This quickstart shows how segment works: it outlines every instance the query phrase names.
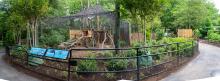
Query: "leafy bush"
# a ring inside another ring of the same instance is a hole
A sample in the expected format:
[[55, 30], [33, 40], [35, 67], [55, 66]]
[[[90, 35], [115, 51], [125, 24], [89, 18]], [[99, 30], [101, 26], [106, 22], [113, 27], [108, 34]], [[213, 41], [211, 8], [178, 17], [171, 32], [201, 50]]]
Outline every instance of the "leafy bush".
[[[105, 61], [105, 65], [108, 71], [118, 71], [126, 69], [128, 66], [129, 65], [128, 60], [123, 60], [114, 59], [110, 60], [109, 59], [106, 63]], [[124, 53], [126, 54], [116, 54], [118, 55], [114, 54], [112, 53], [114, 52], [108, 51], [103, 53], [102, 53], [101, 57], [107, 58], [116, 57], [127, 57], [126, 53], [128, 52]]]
[[131, 45], [131, 47], [141, 47], [145, 46], [145, 43], [144, 42], [140, 42], [136, 41], [137, 42], [132, 42]]
[[126, 51], [123, 55], [126, 57], [135, 57], [137, 55], [136, 50], [133, 49], [131, 50]]
[[212, 32], [214, 31], [209, 31], [208, 36], [209, 37], [207, 37], [209, 41], [214, 42], [220, 42], [220, 34], [216, 33]]
[[40, 37], [40, 41], [42, 45], [45, 45], [51, 47], [57, 47], [60, 43], [65, 41], [66, 37], [65, 39], [65, 35], [56, 30], [52, 30], [47, 34], [45, 34]]
[[[78, 65], [77, 67], [77, 71], [97, 71], [98, 68], [97, 65], [98, 64], [96, 60], [81, 60]], [[90, 56], [87, 58], [97, 58], [94, 56]], [[77, 74], [82, 75], [80, 74], [85, 75], [87, 74], [82, 73], [78, 72], [80, 73]]]
[[106, 68], [107, 66], [108, 71], [118, 71], [127, 69], [127, 68], [129, 64], [128, 65], [128, 60], [111, 60], [106, 63]]
[[16, 47], [12, 49], [12, 51], [11, 55], [19, 58], [25, 58], [27, 54], [27, 48], [28, 50], [27, 46], [23, 46], [25, 45], [21, 46], [16, 46]]

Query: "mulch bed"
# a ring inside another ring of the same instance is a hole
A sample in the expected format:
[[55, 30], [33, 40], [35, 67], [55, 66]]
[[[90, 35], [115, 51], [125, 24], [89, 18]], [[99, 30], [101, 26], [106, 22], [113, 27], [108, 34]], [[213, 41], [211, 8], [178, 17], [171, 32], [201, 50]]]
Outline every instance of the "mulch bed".
[[[196, 53], [193, 57], [185, 58], [183, 58], [184, 61], [185, 62], [178, 66], [174, 65], [176, 64], [176, 62], [172, 62], [162, 65], [161, 67], [155, 68], [152, 69], [152, 70], [154, 74], [157, 70], [158, 72], [158, 69], [166, 69], [166, 71], [164, 71], [164, 72], [150, 77], [142, 81], [158, 81], [168, 76], [172, 73], [177, 71], [182, 68], [188, 63], [196, 57], [199, 53]], [[60, 81], [58, 80], [53, 79], [55, 78], [50, 78], [50, 77], [43, 75], [40, 74], [35, 72], [35, 71], [30, 70], [18, 64], [11, 62], [8, 57], [5, 57], [5, 61], [10, 64], [11, 64], [11, 66], [17, 69], [17, 70], [29, 75], [37, 78], [43, 81]], [[101, 78], [95, 78], [97, 79], [96, 80], [97, 81], [103, 81], [103, 79]], [[84, 80], [81, 79], [80, 81], [84, 81]], [[85, 81], [88, 80], [88, 78], [85, 80]], [[92, 80], [91, 78], [93, 77], [91, 77], [90, 80]], [[97, 80], [98, 79], [99, 79], [101, 80]]]

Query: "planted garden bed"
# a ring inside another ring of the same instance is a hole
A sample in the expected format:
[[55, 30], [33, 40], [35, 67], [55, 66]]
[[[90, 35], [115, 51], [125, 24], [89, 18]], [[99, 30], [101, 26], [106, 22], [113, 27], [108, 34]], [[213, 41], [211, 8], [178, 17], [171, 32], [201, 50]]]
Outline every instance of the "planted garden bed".
[[[27, 59], [27, 52], [21, 51], [23, 49], [19, 48], [11, 50], [11, 60], [16, 63], [42, 74], [61, 80], [80, 81], [114, 81], [124, 79], [131, 80], [135, 80], [139, 79], [142, 80], [146, 80], [152, 77], [168, 71], [188, 61], [193, 55], [192, 44], [196, 45], [196, 42], [190, 42], [174, 43], [170, 44], [170, 42], [175, 42], [175, 41], [179, 42], [189, 40], [182, 38], [165, 38], [164, 40], [149, 43], [148, 45], [153, 45], [153, 46], [142, 46], [145, 44], [139, 43], [133, 44], [132, 48], [133, 47], [139, 47], [138, 48], [119, 49], [121, 50], [111, 49], [73, 49], [69, 51], [72, 53], [74, 52], [78, 54], [76, 55], [85, 54], [81, 56], [77, 56], [72, 54], [73, 57], [69, 57], [69, 59], [65, 60], [61, 60], [55, 59], [36, 57], [36, 58], [40, 59], [39, 61], [35, 59]], [[76, 65], [69, 65], [70, 60], [76, 63]], [[157, 43], [165, 43], [161, 45], [155, 45]], [[30, 64], [38, 62], [36, 65]]]

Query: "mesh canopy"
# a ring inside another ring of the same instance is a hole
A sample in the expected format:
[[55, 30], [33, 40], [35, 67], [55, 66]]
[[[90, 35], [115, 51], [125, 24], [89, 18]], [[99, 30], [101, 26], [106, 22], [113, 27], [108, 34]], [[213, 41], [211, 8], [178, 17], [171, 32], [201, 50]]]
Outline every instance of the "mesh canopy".
[[44, 19], [43, 19], [41, 23], [40, 22], [41, 33], [47, 33], [47, 32], [52, 30], [61, 29], [69, 33], [65, 33], [67, 38], [65, 38], [65, 41], [59, 41], [62, 46], [66, 48], [72, 47], [76, 47], [79, 45], [85, 47], [83, 46], [90, 47], [100, 47], [100, 45], [101, 43], [103, 48], [105, 45], [109, 45], [112, 47], [114, 46], [113, 39], [113, 31], [115, 27], [115, 12], [105, 8], [105, 7], [100, 4], [96, 5], [93, 5], [87, 8], [82, 8], [80, 12], [66, 16], [58, 17], [52, 17]]

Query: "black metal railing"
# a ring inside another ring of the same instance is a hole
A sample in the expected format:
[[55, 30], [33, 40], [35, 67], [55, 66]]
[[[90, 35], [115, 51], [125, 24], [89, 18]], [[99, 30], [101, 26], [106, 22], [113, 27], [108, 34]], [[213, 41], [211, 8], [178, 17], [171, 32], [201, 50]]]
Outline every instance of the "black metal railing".
[[[16, 49], [11, 47], [8, 53], [9, 58], [12, 62], [32, 71], [43, 74], [49, 77], [59, 80], [76, 81], [96, 80], [102, 81], [108, 79], [113, 81], [118, 80], [132, 80], [139, 81], [144, 80], [150, 77], [169, 71], [176, 67], [178, 67], [187, 62], [191, 59], [198, 50], [198, 42], [192, 41], [183, 42], [168, 44], [158, 45], [145, 47], [114, 49], [98, 49], [94, 48], [84, 49], [73, 49], [69, 50], [70, 54], [67, 60], [63, 60], [47, 58], [40, 56], [35, 56], [31, 55], [26, 52], [23, 54], [19, 54], [15, 51], [12, 50]], [[35, 61], [39, 59], [39, 62]], [[12, 53], [18, 54], [16, 55]]]

